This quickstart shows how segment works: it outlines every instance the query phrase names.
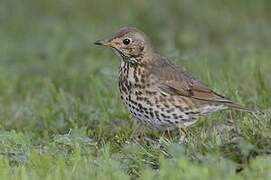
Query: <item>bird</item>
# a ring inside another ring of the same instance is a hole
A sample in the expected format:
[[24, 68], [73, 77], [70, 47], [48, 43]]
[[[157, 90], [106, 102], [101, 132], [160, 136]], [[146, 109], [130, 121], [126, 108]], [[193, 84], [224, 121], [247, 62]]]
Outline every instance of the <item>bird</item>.
[[144, 126], [161, 131], [172, 131], [179, 128], [186, 128], [191, 126], [198, 121], [201, 116], [205, 116], [211, 113], [228, 109], [234, 109], [249, 112], [254, 112], [254, 110], [241, 106], [225, 96], [218, 93], [199, 80], [195, 78], [186, 71], [176, 65], [168, 58], [160, 54], [153, 46], [147, 35], [142, 31], [134, 27], [123, 27], [108, 38], [98, 40], [93, 44], [112, 48], [120, 58], [119, 78], [118, 82], [121, 99], [136, 121]]

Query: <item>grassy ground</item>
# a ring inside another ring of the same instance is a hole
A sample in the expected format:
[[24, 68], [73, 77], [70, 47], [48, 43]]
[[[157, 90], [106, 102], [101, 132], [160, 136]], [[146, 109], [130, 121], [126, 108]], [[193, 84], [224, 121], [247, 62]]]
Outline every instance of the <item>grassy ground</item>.
[[[271, 179], [271, 112], [271, 50], [271, 4], [269, 0], [217, 0], [150, 1], [136, 0], [132, 1], [118, 0], [114, 1], [64, 0], [0, 0], [0, 155], [0, 179], [127, 179], [132, 178], [155, 179]], [[132, 119], [120, 102], [117, 86], [118, 59], [111, 51], [95, 47], [92, 42], [111, 33], [124, 25], [137, 26], [148, 34], [159, 49], [179, 65], [184, 67], [218, 91], [247, 106], [260, 108], [266, 114], [254, 116], [244, 113], [229, 111], [215, 114], [203, 119], [190, 129], [189, 141], [187, 145], [178, 145], [178, 135], [170, 140], [159, 136], [157, 132], [147, 131], [144, 142], [138, 142], [131, 138], [133, 127]]]

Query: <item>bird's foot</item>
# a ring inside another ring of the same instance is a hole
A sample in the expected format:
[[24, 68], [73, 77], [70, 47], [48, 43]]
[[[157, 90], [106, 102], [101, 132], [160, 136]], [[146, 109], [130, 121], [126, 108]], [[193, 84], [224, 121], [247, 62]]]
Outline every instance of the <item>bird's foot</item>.
[[182, 144], [187, 144], [188, 142], [188, 130], [185, 128], [179, 128], [179, 136], [180, 134], [179, 143]]

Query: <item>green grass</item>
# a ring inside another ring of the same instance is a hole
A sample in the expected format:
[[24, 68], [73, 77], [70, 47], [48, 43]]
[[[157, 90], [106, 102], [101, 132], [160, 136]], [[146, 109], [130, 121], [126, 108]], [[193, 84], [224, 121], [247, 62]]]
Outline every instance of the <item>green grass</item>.
[[[1, 0], [0, 6], [0, 179], [128, 179], [132, 178], [151, 179], [271, 179], [271, 73], [271, 20], [271, 4], [269, 0], [223, 0], [219, 1], [211, 0], [205, 1], [195, 0], [169, 1], [157, 0], [145, 1], [137, 0], [131, 1], [119, 0], [113, 1], [65, 0]], [[189, 129], [190, 133], [188, 144], [184, 145], [178, 144], [178, 135], [170, 140], [160, 136], [158, 132], [147, 131], [144, 142], [138, 142], [131, 138], [133, 127], [133, 120], [120, 101], [117, 86], [119, 60], [111, 51], [96, 47], [91, 43], [100, 38], [109, 35], [120, 27], [129, 25], [136, 26], [146, 32], [160, 50], [177, 64], [185, 68], [218, 91], [249, 107], [258, 107], [266, 114], [254, 116], [246, 113], [228, 111], [214, 114], [201, 119], [199, 123]]]

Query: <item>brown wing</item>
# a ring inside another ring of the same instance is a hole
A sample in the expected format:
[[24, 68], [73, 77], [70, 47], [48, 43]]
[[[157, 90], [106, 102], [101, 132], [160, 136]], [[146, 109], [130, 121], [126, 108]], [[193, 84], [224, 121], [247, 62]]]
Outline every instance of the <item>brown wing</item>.
[[154, 75], [159, 78], [160, 82], [159, 84], [159, 88], [167, 93], [190, 97], [201, 100], [205, 101], [209, 101], [225, 103], [233, 103], [231, 100], [215, 92], [204, 84], [198, 80], [197, 80], [188, 74], [184, 71], [178, 68], [172, 64], [166, 59], [165, 58], [160, 60], [158, 60], [156, 64], [151, 68]]

